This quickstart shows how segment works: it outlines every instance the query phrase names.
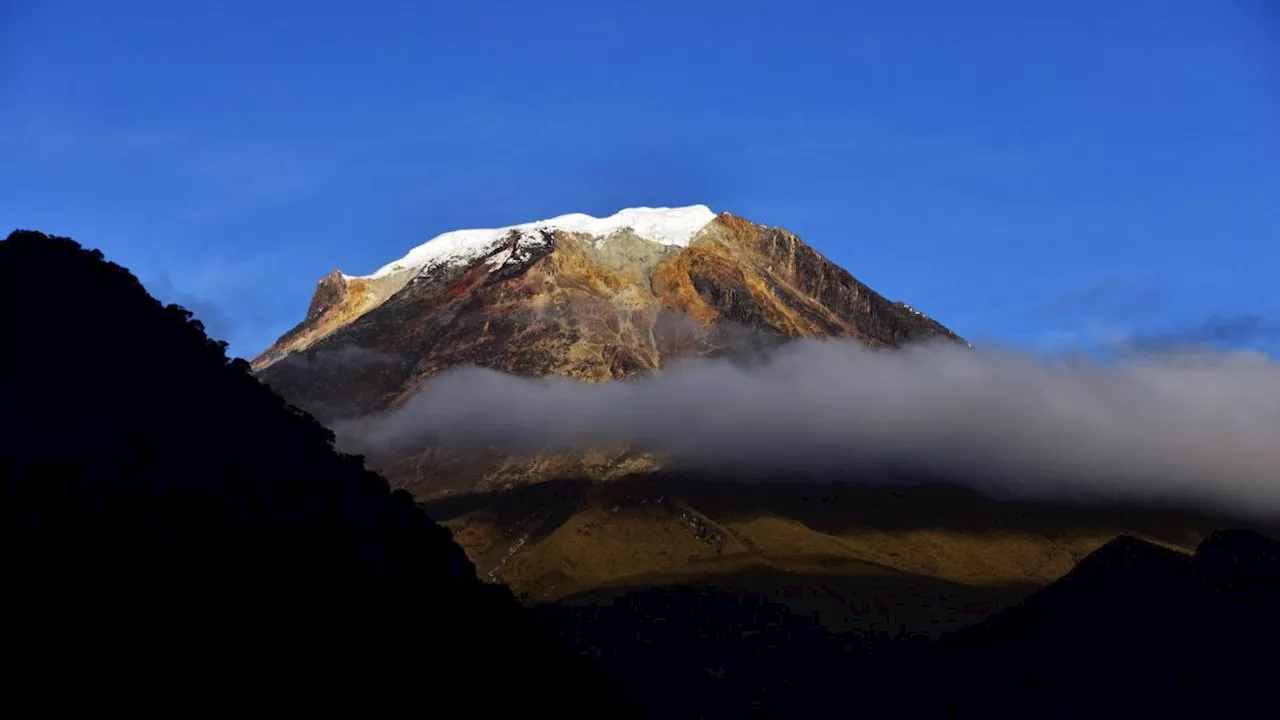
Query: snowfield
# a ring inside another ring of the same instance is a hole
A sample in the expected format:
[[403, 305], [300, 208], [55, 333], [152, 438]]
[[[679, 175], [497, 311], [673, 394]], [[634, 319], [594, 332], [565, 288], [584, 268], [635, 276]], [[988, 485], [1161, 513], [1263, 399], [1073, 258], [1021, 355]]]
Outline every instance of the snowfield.
[[[357, 277], [364, 280], [376, 279], [407, 270], [418, 272], [444, 264], [470, 263], [491, 253], [510, 231], [560, 230], [593, 236], [597, 242], [621, 230], [629, 228], [638, 236], [663, 245], [686, 246], [697, 233], [715, 218], [715, 213], [706, 204], [674, 208], [628, 208], [603, 218], [577, 213], [502, 228], [457, 230], [441, 234], [414, 248], [405, 256], [380, 268], [370, 275]], [[521, 241], [537, 239], [537, 233], [529, 232]], [[357, 276], [345, 276], [350, 280]]]

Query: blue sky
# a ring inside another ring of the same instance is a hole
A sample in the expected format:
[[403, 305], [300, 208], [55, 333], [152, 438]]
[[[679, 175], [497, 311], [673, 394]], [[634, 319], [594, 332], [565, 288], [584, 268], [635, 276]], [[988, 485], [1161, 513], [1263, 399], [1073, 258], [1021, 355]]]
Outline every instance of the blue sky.
[[790, 229], [889, 298], [904, 300], [974, 340], [1052, 351], [1114, 337], [1210, 337], [1238, 347], [1276, 342], [1280, 296], [1280, 6], [1269, 0], [759, 2], [427, 2], [6, 0], [0, 3], [0, 224], [72, 236], [133, 270], [156, 294], [191, 306], [237, 355], [253, 355], [302, 318], [316, 280], [334, 268], [365, 274], [445, 229], [506, 225], [575, 211], [603, 215], [628, 206], [702, 204]]

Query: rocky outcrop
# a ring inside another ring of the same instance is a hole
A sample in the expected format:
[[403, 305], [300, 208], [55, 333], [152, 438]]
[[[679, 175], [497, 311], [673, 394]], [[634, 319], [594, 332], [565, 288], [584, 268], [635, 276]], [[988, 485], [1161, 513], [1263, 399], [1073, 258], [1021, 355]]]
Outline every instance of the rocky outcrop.
[[259, 370], [283, 359], [291, 353], [305, 351], [313, 344], [358, 318], [396, 294], [412, 278], [412, 273], [407, 271], [377, 279], [349, 277], [336, 269], [319, 281], [304, 320], [287, 332], [269, 348], [252, 361], [251, 368]]

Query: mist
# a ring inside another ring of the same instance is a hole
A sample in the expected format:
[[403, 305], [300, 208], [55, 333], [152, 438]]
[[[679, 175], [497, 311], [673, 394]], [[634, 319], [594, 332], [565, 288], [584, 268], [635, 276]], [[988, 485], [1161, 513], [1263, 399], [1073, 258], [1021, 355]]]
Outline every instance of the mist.
[[722, 359], [681, 360], [660, 373], [622, 382], [588, 384], [564, 378], [523, 378], [475, 367], [456, 368], [432, 378], [403, 405], [388, 413], [339, 423], [334, 428], [344, 448], [372, 455], [406, 452], [429, 444], [456, 448], [487, 447], [518, 455], [547, 450], [571, 451], [624, 443], [662, 455], [666, 467], [711, 471], [721, 477], [806, 474], [851, 479], [884, 477], [884, 469], [957, 481], [988, 493], [1038, 497], [1167, 501], [1256, 513], [1280, 512], [1280, 364], [1264, 354], [1193, 351], [1101, 361], [1080, 357], [1048, 358], [1007, 350], [971, 349], [953, 344], [928, 344], [895, 351], [873, 350], [853, 341], [798, 340], [772, 351], [765, 362], [748, 366]]

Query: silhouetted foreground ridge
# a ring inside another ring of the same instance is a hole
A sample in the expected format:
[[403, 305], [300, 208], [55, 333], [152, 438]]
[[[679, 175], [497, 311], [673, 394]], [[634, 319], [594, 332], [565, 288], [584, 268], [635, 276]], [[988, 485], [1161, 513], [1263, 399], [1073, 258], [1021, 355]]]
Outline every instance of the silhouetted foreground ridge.
[[355, 458], [334, 452], [331, 433], [251, 378], [247, 362], [226, 359], [224, 344], [211, 341], [187, 311], [155, 301], [128, 271], [64, 238], [18, 230], [0, 245], [0, 307], [3, 335], [0, 527], [3, 531], [5, 696], [11, 710], [29, 701], [42, 717], [74, 709], [119, 716], [296, 717], [321, 712], [363, 717], [620, 716], [595, 669], [539, 630], [507, 591], [483, 585], [450, 535]]
[[611, 670], [667, 718], [742, 717], [752, 713], [769, 717], [948, 718], [1163, 718], [1245, 717], [1273, 702], [1280, 634], [1280, 543], [1247, 530], [1216, 531], [1190, 556], [1130, 537], [1119, 537], [1085, 558], [1074, 571], [1007, 610], [934, 642], [902, 633], [832, 634], [777, 604], [705, 589], [655, 588], [633, 592], [603, 606], [541, 605], [539, 611], [557, 632]]

